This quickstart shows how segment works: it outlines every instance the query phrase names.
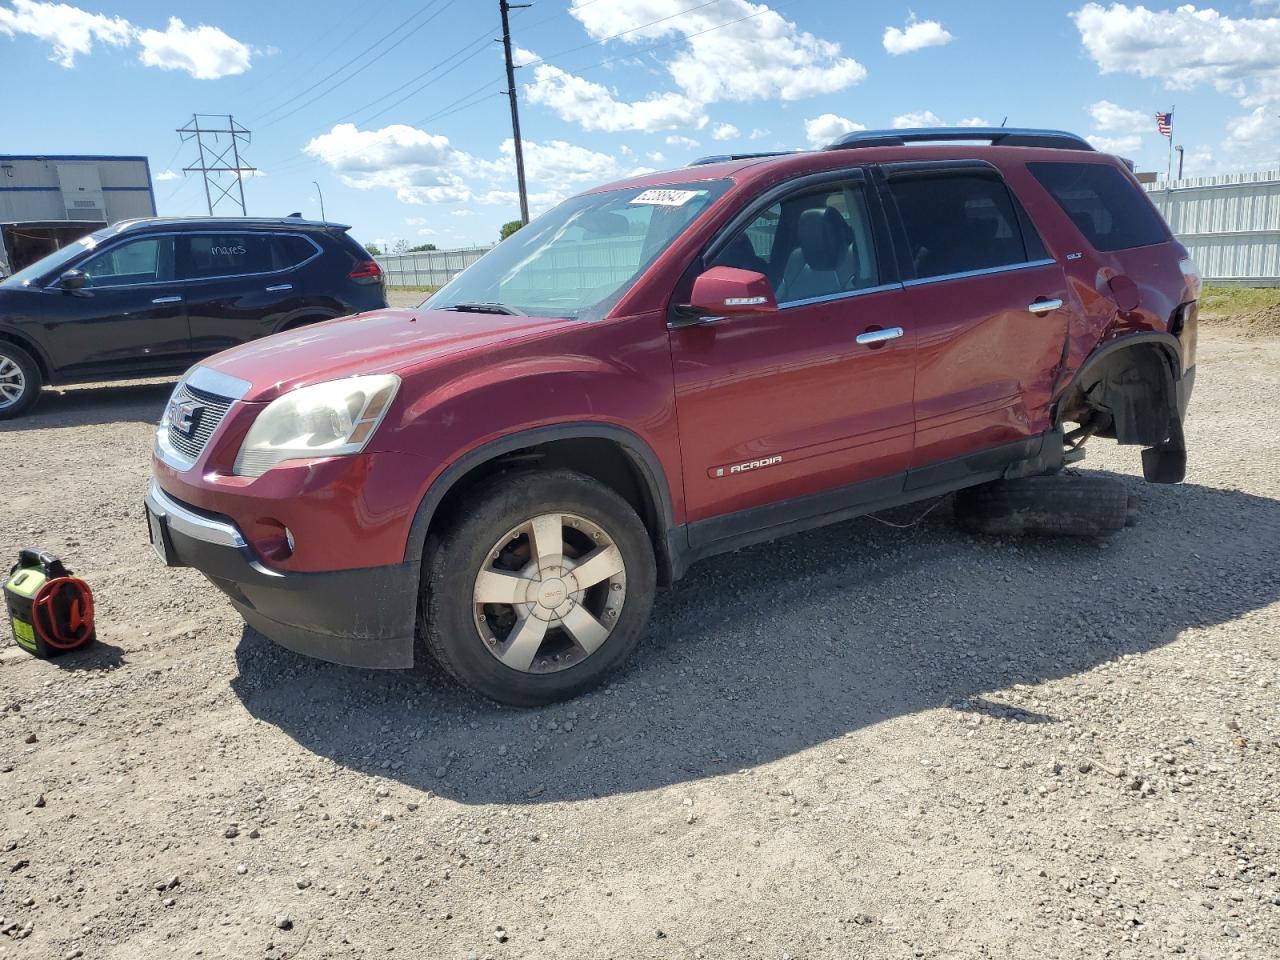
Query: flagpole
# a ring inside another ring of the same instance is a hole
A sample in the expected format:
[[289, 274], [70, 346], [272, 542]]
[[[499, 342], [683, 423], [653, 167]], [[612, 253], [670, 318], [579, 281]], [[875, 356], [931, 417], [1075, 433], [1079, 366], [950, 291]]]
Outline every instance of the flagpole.
[[1171, 181], [1173, 142], [1173, 125], [1175, 118], [1176, 105], [1172, 106], [1169, 114], [1168, 155], [1166, 176], [1166, 180]]

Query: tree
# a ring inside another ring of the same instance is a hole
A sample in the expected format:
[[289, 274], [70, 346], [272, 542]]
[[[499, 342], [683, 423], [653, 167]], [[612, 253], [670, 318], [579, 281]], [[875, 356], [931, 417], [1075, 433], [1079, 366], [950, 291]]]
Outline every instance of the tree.
[[505, 240], [517, 231], [523, 226], [522, 222], [518, 220], [513, 220], [502, 225], [500, 232], [500, 239]]
[[436, 245], [432, 243], [425, 243], [409, 247], [404, 251], [407, 253], [436, 251], [438, 249]]
[[370, 243], [365, 245], [365, 248], [370, 255], [375, 256], [381, 256], [383, 252], [381, 248], [376, 244]]

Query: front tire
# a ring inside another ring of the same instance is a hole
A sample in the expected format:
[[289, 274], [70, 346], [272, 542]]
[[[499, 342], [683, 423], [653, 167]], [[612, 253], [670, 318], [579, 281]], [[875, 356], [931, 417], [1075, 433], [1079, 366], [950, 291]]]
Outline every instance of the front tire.
[[571, 698], [599, 685], [623, 664], [636, 647], [648, 620], [656, 587], [656, 563], [647, 531], [633, 508], [614, 491], [585, 476], [566, 470], [501, 473], [468, 495], [466, 509], [430, 548], [428, 575], [424, 580], [427, 646], [437, 661], [459, 682], [490, 699], [516, 706], [537, 706]]
[[13, 343], [0, 340], [0, 420], [16, 418], [23, 415], [34, 405], [42, 389], [42, 377], [39, 367], [31, 355]]

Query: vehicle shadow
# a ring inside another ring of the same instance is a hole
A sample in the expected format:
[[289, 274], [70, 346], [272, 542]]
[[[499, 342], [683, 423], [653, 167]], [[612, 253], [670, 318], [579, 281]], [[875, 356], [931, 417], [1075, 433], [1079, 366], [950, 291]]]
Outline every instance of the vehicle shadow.
[[427, 663], [398, 674], [353, 670], [298, 657], [246, 629], [237, 648], [239, 674], [231, 684], [251, 714], [282, 729], [308, 750], [365, 773], [383, 776], [469, 804], [570, 801], [667, 786], [762, 764], [895, 716], [943, 706], [1024, 723], [1055, 723], [1059, 718], [1001, 705], [995, 690], [1074, 675], [1123, 654], [1139, 654], [1170, 642], [1187, 629], [1231, 620], [1280, 599], [1280, 501], [1190, 484], [1161, 488], [1123, 477], [1144, 500], [1138, 525], [1101, 544], [1066, 540], [1019, 541], [972, 538], [950, 526], [943, 508], [912, 529], [889, 529], [867, 517], [706, 561], [657, 601], [652, 624], [637, 656], [611, 685], [571, 702], [531, 711], [503, 708], [459, 690]]
[[137, 382], [80, 385], [49, 388], [41, 395], [31, 412], [17, 419], [0, 421], [0, 433], [20, 432], [26, 430], [65, 427], [87, 427], [113, 423], [134, 422], [157, 423], [172, 392], [176, 377], [163, 380], [149, 380]]

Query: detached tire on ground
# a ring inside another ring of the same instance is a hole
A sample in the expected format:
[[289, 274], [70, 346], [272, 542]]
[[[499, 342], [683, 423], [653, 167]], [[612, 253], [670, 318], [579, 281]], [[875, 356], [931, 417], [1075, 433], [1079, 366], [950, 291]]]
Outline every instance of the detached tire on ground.
[[960, 491], [956, 494], [954, 513], [958, 524], [971, 532], [999, 536], [1064, 536], [1094, 538], [1111, 536], [1125, 527], [1131, 520], [1130, 497], [1124, 484], [1114, 478], [1057, 474], [992, 482]]
[[15, 344], [0, 338], [0, 420], [11, 419], [25, 414], [37, 400], [42, 388], [42, 378], [39, 367], [31, 355]]
[[625, 662], [636, 646], [648, 621], [656, 586], [656, 563], [646, 528], [630, 504], [608, 488], [583, 475], [567, 470], [501, 473], [468, 493], [462, 513], [439, 538], [428, 544], [428, 561], [423, 583], [426, 643], [435, 660], [460, 683], [493, 700], [516, 706], [537, 706], [570, 698], [598, 685]]

